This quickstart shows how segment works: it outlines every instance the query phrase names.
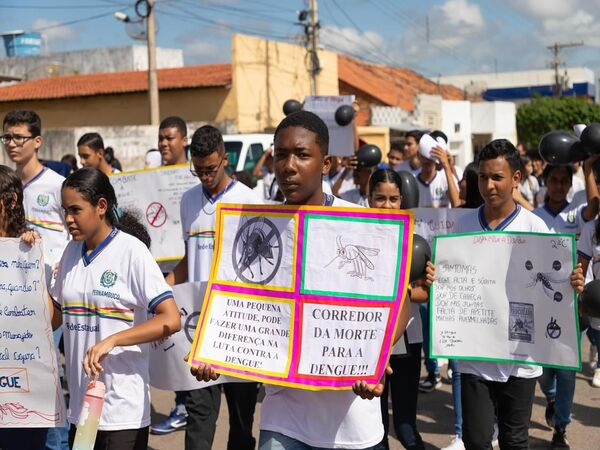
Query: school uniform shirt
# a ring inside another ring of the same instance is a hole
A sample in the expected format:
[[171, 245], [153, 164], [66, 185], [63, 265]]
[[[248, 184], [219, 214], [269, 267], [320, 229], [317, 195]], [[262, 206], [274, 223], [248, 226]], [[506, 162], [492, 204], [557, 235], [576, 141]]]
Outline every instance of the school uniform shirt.
[[421, 170], [416, 175], [417, 183], [419, 190], [419, 207], [423, 207], [446, 208], [450, 207], [450, 201], [448, 195], [448, 185], [446, 175], [444, 171], [436, 171], [434, 177], [431, 181], [427, 182], [424, 181], [421, 176]]
[[348, 202], [364, 207], [369, 208], [368, 197], [365, 195], [361, 194], [359, 188], [354, 188], [354, 189], [347, 191], [340, 195], [340, 198]]
[[575, 174], [572, 178], [572, 185], [570, 189], [567, 194], [567, 201], [572, 202], [574, 197], [576, 193], [583, 191], [585, 191], [585, 179], [576, 175]]
[[406, 160], [404, 161], [403, 161], [395, 167], [395, 171], [399, 172], [400, 171], [405, 171], [410, 172], [413, 176], [417, 177], [415, 176], [420, 172], [421, 168], [420, 167], [416, 168], [414, 168], [410, 165], [410, 161]]
[[[278, 183], [276, 179], [274, 179], [271, 185], [269, 192], [270, 198], [269, 196], [268, 200], [275, 201], [275, 198], [279, 189], [279, 187]], [[331, 187], [323, 178], [322, 183], [322, 189], [323, 193], [327, 194], [332, 195], [332, 192]]]
[[[596, 233], [597, 219], [588, 222], [583, 226], [580, 237], [577, 243], [577, 254], [589, 262], [588, 271], [586, 275], [586, 284], [595, 279], [600, 278], [600, 243], [596, 238]], [[590, 317], [590, 324], [592, 329], [600, 330], [600, 318], [594, 318]], [[591, 270], [591, 277], [589, 275]]]
[[520, 190], [525, 199], [533, 206], [535, 205], [536, 198], [540, 189], [540, 187], [537, 180], [538, 179], [531, 175], [521, 181], [520, 186]]
[[256, 204], [260, 202], [257, 194], [242, 183], [232, 180], [228, 186], [220, 193], [213, 198], [200, 183], [191, 188], [183, 194], [180, 207], [183, 236], [187, 249], [188, 281], [208, 281], [210, 274], [214, 246], [217, 203], [252, 204]]
[[62, 184], [66, 178], [45, 167], [29, 181], [23, 185], [23, 202], [27, 221], [41, 237], [43, 246], [45, 263], [52, 267], [59, 261], [66, 246], [70, 239], [62, 208], [61, 192]]
[[[327, 390], [319, 391], [311, 391], [264, 384], [266, 395], [262, 403], [260, 429], [280, 433], [314, 447], [353, 449], [364, 449], [377, 445], [383, 439], [383, 428], [380, 403], [379, 399], [363, 400], [350, 390], [338, 391]], [[333, 196], [332, 207], [355, 207], [357, 206]]]
[[[421, 316], [418, 303], [414, 303], [410, 302], [410, 308], [411, 314], [405, 331], [406, 339], [409, 344], [418, 344], [423, 342], [422, 323]], [[401, 354], [406, 354], [406, 348], [403, 342], [402, 343], [403, 338], [399, 338], [401, 339], [396, 343], [392, 349], [392, 355]], [[408, 295], [405, 301], [410, 301], [410, 297]]]
[[[349, 172], [343, 180], [340, 187], [338, 191], [338, 195], [341, 196], [345, 192], [354, 189], [355, 185], [353, 179], [352, 172]], [[342, 167], [333, 177], [328, 174], [324, 176], [324, 180], [329, 188], [329, 194], [331, 190], [344, 171]]]
[[[67, 377], [69, 382], [70, 404], [68, 419], [71, 424], [77, 424], [88, 380], [82, 366], [87, 349], [114, 334], [131, 328], [146, 321], [149, 313], [154, 312], [163, 301], [173, 298], [172, 293], [152, 255], [143, 243], [129, 234], [113, 229], [107, 238], [92, 253], [86, 253], [85, 241], [71, 241], [63, 254], [52, 296], [62, 313]], [[149, 343], [114, 348], [101, 363], [104, 369], [99, 379], [106, 384], [106, 394], [99, 429], [107, 431], [144, 428], [150, 424], [149, 355]]]
[[[482, 206], [462, 216], [457, 223], [454, 232], [459, 233], [490, 231], [517, 231], [528, 232], [549, 233], [548, 228], [541, 218], [515, 204], [514, 210], [494, 229], [490, 228], [484, 215]], [[510, 376], [525, 378], [536, 378], [542, 374], [542, 367], [516, 363], [506, 363], [466, 360], [457, 360], [457, 369], [459, 373], [469, 373], [490, 381], [506, 382]]]
[[550, 231], [554, 233], [566, 233], [579, 235], [586, 221], [582, 214], [587, 204], [581, 204], [577, 205], [572, 203], [567, 202], [559, 212], [555, 214], [546, 205], [534, 209], [533, 213], [542, 219]]

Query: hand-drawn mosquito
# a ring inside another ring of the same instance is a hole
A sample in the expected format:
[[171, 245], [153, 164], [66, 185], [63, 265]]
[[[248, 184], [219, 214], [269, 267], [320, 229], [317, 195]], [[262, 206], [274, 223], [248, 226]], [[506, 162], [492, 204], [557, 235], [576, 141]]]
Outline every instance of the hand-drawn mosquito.
[[[562, 300], [563, 296], [561, 292], [556, 291], [552, 283], [559, 284], [567, 282], [570, 278], [560, 278], [550, 272], [533, 272], [533, 263], [528, 259], [525, 264], [525, 268], [529, 271], [531, 271], [531, 282], [526, 286], [529, 288], [534, 287], [539, 281], [541, 284], [544, 292], [547, 297], [559, 302]], [[559, 271], [562, 267], [560, 261], [553, 261], [553, 270]]]
[[350, 244], [344, 245], [342, 241], [342, 237], [339, 234], [336, 238], [337, 250], [336, 256], [327, 264], [323, 267], [325, 268], [332, 264], [336, 259], [340, 258], [341, 260], [337, 268], [340, 269], [347, 264], [352, 263], [354, 270], [346, 273], [354, 277], [374, 281], [372, 277], [367, 276], [367, 269], [374, 270], [374, 265], [370, 259], [366, 256], [377, 256], [381, 250], [363, 246]]

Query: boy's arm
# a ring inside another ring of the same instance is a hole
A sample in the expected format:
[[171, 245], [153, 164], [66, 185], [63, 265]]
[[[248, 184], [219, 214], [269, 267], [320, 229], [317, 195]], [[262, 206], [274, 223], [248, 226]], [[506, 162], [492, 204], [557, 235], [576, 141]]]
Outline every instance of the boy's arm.
[[461, 203], [459, 195], [458, 187], [455, 180], [455, 176], [450, 163], [449, 159], [448, 154], [445, 150], [438, 146], [432, 149], [431, 156], [437, 158], [440, 162], [445, 173], [447, 181], [448, 189], [448, 193], [447, 193], [450, 203], [453, 208], [459, 207]]
[[165, 276], [165, 281], [171, 286], [183, 283], [188, 281], [188, 263], [187, 265], [188, 257], [188, 252], [186, 244], [184, 257], [180, 260], [172, 271]]
[[529, 211], [533, 211], [534, 209], [533, 205], [530, 204], [525, 198], [522, 194], [519, 187], [517, 186], [513, 191], [513, 199], [520, 205], [524, 208]]

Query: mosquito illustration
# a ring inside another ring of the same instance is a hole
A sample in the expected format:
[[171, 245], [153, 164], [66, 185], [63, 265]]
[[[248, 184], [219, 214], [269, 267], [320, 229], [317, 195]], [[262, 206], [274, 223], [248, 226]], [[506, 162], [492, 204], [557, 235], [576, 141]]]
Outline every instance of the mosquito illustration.
[[250, 273], [252, 278], [255, 278], [251, 266], [257, 258], [258, 259], [260, 276], [264, 275], [262, 266], [263, 261], [273, 266], [276, 264], [273, 262], [274, 256], [273, 248], [277, 248], [278, 244], [272, 245], [262, 228], [248, 226], [242, 236], [242, 250], [238, 264], [241, 268], [241, 273], [247, 269]]
[[[526, 286], [530, 288], [533, 287], [539, 283], [541, 283], [544, 292], [547, 297], [559, 302], [562, 300], [562, 293], [555, 290], [553, 284], [559, 284], [567, 282], [569, 278], [559, 278], [556, 274], [549, 272], [533, 272], [533, 264], [528, 260], [525, 264], [526, 269], [531, 272], [530, 276], [532, 281]], [[553, 268], [559, 271], [561, 267], [560, 262], [556, 261], [553, 264]]]
[[353, 270], [346, 273], [350, 275], [350, 276], [367, 280], [375, 281], [372, 277], [367, 276], [367, 269], [374, 270], [374, 265], [368, 256], [375, 256], [379, 254], [380, 250], [363, 246], [350, 244], [344, 245], [342, 241], [342, 237], [339, 234], [336, 238], [337, 250], [337, 254], [324, 268], [328, 267], [331, 264], [337, 259], [341, 259], [337, 268], [340, 269], [347, 264], [353, 263]]

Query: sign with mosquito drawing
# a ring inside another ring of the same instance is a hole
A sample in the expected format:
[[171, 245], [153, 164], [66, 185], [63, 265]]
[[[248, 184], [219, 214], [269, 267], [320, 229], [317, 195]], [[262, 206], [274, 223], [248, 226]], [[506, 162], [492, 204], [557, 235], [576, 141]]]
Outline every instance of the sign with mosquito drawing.
[[350, 389], [355, 380], [376, 383], [382, 376], [390, 350], [397, 319], [408, 281], [413, 220], [411, 212], [356, 208], [300, 207], [261, 205], [219, 205], [217, 212], [217, 236], [210, 279], [191, 350], [193, 363], [209, 362], [222, 374], [280, 385], [311, 389]]
[[579, 333], [576, 296], [570, 284], [570, 275], [575, 266], [575, 236], [569, 235], [510, 232], [486, 232], [435, 237], [433, 258], [436, 268], [436, 280], [432, 286], [430, 310], [432, 328], [431, 350], [434, 357], [449, 357], [455, 359], [487, 360], [503, 362], [524, 362], [532, 364], [575, 369], [580, 368]]

